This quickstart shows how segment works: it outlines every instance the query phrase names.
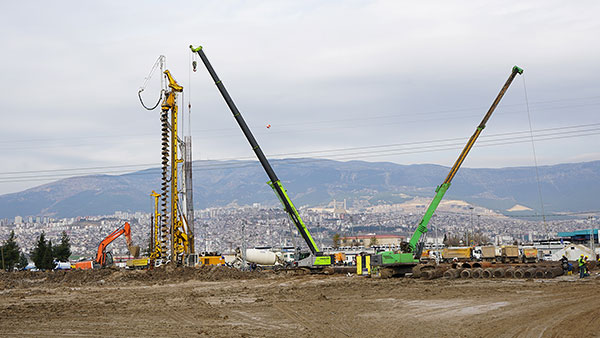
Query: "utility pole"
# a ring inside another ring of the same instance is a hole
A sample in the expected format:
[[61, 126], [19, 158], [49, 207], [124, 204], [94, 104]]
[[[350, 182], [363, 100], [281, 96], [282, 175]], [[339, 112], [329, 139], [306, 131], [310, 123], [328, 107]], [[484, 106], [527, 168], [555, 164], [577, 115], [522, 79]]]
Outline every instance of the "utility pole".
[[208, 252], [208, 223], [204, 222], [204, 252]]
[[245, 225], [246, 221], [244, 220], [242, 220], [242, 270], [246, 270], [246, 264], [247, 266], [246, 259], [246, 242], [245, 229]]
[[323, 248], [323, 229], [321, 227], [320, 222], [317, 222], [317, 226], [320, 237], [320, 247]]
[[2, 269], [3, 271], [7, 269], [5, 269], [5, 264], [3, 250], [3, 246], [0, 246], [0, 250], [2, 259]]
[[470, 213], [470, 219], [471, 227], [472, 237], [471, 235], [472, 241], [474, 236], [473, 219], [473, 211], [474, 207], [470, 206], [469, 205]]
[[595, 245], [594, 230], [592, 226], [592, 216], [588, 216], [588, 220], [590, 225], [590, 247], [593, 253], [595, 253]]

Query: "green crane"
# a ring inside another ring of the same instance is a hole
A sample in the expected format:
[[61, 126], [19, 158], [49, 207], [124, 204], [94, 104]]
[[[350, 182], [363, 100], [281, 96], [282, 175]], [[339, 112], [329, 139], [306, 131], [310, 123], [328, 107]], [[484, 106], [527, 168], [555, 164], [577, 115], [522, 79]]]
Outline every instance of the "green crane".
[[371, 266], [387, 267], [393, 271], [387, 270], [388, 273], [396, 274], [407, 272], [419, 261], [423, 248], [425, 235], [428, 230], [428, 224], [444, 195], [449, 188], [452, 180], [455, 176], [463, 162], [479, 136], [485, 127], [492, 114], [517, 74], [522, 74], [524, 69], [514, 66], [510, 75], [486, 114], [467, 143], [442, 184], [435, 189], [436, 193], [420, 222], [408, 243], [408, 252], [402, 253], [396, 253], [392, 251], [383, 252], [374, 256], [371, 260]]
[[[268, 183], [274, 191], [300, 234], [308, 246], [312, 254], [305, 258], [297, 262], [297, 266], [303, 266], [313, 268], [319, 268], [331, 265], [332, 261], [331, 256], [323, 254], [319, 249], [287, 193], [281, 182], [275, 173], [263, 152], [246, 123], [237, 107], [203, 51], [202, 46], [195, 48], [190, 44], [191, 51], [198, 54], [212, 78], [241, 129], [270, 180]], [[300, 258], [296, 257], [297, 261]]]

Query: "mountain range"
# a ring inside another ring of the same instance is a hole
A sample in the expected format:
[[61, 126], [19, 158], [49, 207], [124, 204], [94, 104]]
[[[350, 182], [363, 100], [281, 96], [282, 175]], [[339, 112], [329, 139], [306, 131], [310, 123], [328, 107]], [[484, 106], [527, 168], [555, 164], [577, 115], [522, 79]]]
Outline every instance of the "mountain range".
[[[443, 181], [449, 171], [448, 167], [428, 164], [402, 165], [388, 162], [340, 161], [307, 158], [271, 160], [272, 165], [296, 206], [315, 206], [327, 204], [333, 199], [346, 199], [349, 207], [364, 207], [372, 205], [401, 203], [416, 197], [433, 197], [435, 188]], [[513, 167], [493, 169], [479, 168], [461, 168], [444, 198], [461, 200], [507, 214], [508, 208], [519, 205], [532, 209], [531, 213], [540, 213], [540, 189], [546, 213], [555, 212], [581, 212], [599, 209], [594, 193], [600, 190], [600, 161], [538, 166], [540, 185], [539, 191], [534, 167]], [[111, 214], [115, 211], [151, 211], [154, 203], [149, 193], [160, 190], [160, 168], [154, 168], [120, 175], [93, 175], [67, 178], [15, 193], [0, 195], [0, 217], [39, 215], [59, 217]], [[259, 203], [266, 205], [279, 205], [278, 200], [266, 182], [268, 178], [257, 161], [203, 161], [193, 162], [193, 174], [194, 204], [195, 209], [223, 206], [231, 204], [244, 205]]]

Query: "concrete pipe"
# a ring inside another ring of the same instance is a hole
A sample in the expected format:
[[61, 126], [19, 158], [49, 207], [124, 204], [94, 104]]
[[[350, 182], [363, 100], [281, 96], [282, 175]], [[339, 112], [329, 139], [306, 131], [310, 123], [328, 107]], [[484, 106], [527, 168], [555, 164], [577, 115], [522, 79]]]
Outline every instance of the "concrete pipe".
[[529, 279], [534, 277], [536, 269], [534, 268], [529, 268], [524, 271], [523, 278]]
[[431, 270], [432, 269], [429, 270], [421, 271], [421, 278], [424, 279], [429, 280], [438, 278], [442, 276], [444, 271], [446, 270], [442, 269], [435, 269]]
[[463, 264], [462, 262], [461, 268], [468, 269], [472, 268], [472, 266], [470, 262], [464, 262]]
[[460, 277], [460, 271], [456, 269], [449, 269], [444, 272], [443, 277], [447, 279], [455, 279]]
[[434, 271], [429, 270], [425, 270], [427, 271], [421, 271], [420, 276], [421, 279], [425, 279], [428, 280], [432, 278], [433, 272]]
[[552, 270], [555, 277], [556, 277], [560, 276], [564, 274], [564, 269], [563, 271], [562, 267], [555, 267], [550, 270]]
[[470, 265], [472, 265], [472, 268], [481, 268], [482, 266], [483, 265], [479, 262], [474, 262]]
[[471, 273], [471, 269], [465, 269], [460, 272], [460, 277], [465, 279], [470, 278], [471, 278], [472, 274]]
[[473, 269], [471, 273], [471, 277], [475, 279], [478, 279], [482, 277], [483, 269], [481, 268], [475, 268], [477, 269]]
[[556, 277], [554, 273], [553, 269], [546, 269], [544, 272], [545, 275], [543, 276], [546, 278], [552, 278]]
[[482, 273], [482, 278], [492, 278], [493, 276], [493, 269], [491, 268], [486, 268], [488, 269], [484, 269]]
[[497, 269], [493, 269], [493, 277], [496, 278], [504, 278], [505, 276], [505, 269], [503, 268], [495, 268]]
[[545, 278], [545, 270], [547, 269], [537, 268], [539, 269], [535, 269], [534, 276], [534, 278]]
[[[561, 275], [562, 273], [562, 268], [560, 267], [552, 267], [552, 266], [545, 269], [546, 278], [553, 278]], [[546, 273], [546, 271], [550, 271], [550, 274]], [[549, 276], [551, 273], [552, 277]]]
[[515, 269], [511, 268], [507, 269], [506, 269], [504, 278], [514, 278]]
[[514, 278], [518, 278], [519, 279], [524, 278], [525, 270], [520, 268], [515, 270], [514, 271]]

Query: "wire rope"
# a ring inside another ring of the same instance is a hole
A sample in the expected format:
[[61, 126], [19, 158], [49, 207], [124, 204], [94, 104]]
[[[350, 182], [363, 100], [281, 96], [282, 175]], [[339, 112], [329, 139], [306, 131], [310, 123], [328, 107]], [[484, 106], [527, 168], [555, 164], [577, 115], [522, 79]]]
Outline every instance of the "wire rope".
[[539, 175], [539, 171], [537, 158], [534, 138], [528, 99], [526, 84], [525, 80], [525, 76], [522, 76], [523, 85], [526, 105], [526, 109], [527, 113], [530, 132], [531, 143], [533, 155], [537, 184], [538, 192], [540, 203], [543, 222], [544, 226], [544, 230], [548, 239], [549, 237], [548, 229], [547, 225], [543, 200], [543, 197], [541, 189], [541, 185]]

